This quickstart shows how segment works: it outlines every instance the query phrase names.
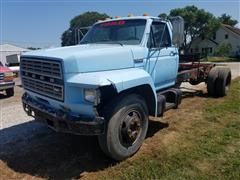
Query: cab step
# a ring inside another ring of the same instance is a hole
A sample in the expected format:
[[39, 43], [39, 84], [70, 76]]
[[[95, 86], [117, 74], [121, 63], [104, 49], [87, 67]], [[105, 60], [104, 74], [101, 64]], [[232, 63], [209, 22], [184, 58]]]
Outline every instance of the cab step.
[[162, 116], [165, 111], [172, 109], [176, 109], [181, 102], [182, 95], [182, 91], [180, 89], [172, 88], [164, 91], [162, 91], [157, 93], [158, 103], [158, 110], [157, 115], [158, 117]]
[[176, 106], [176, 104], [174, 103], [167, 102], [165, 106], [165, 111], [172, 109], [174, 109]]

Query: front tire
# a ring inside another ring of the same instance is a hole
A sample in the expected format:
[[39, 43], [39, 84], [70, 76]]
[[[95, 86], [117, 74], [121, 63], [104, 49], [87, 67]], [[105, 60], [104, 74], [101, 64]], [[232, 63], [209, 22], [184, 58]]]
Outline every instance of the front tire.
[[14, 88], [8, 88], [10, 89], [6, 89], [6, 93], [7, 97], [8, 97], [14, 96]]
[[[141, 146], [145, 138], [147, 132], [148, 126], [148, 111], [146, 103], [142, 97], [138, 95], [132, 94], [118, 98], [112, 103], [107, 107], [107, 112], [111, 114], [109, 118], [108, 124], [106, 128], [106, 132], [102, 135], [98, 136], [99, 145], [105, 154], [113, 159], [118, 161], [123, 160], [131, 156], [136, 153]], [[108, 111], [111, 107], [112, 111]]]

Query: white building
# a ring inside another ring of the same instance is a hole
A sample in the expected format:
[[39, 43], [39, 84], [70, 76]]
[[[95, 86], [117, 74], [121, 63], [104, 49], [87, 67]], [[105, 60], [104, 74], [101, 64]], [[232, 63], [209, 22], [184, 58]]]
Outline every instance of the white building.
[[28, 49], [22, 48], [14, 45], [8, 44], [0, 44], [0, 62], [4, 65], [6, 65], [8, 63], [7, 60], [8, 59], [12, 61], [14, 60], [12, 59], [15, 59], [16, 63], [19, 62], [19, 58], [21, 53], [29, 51]]
[[233, 56], [240, 55], [240, 29], [238, 28], [223, 24], [221, 26], [216, 32], [212, 38], [209, 38], [199, 37], [194, 40], [193, 41], [190, 48], [190, 53], [198, 53], [203, 54], [214, 55], [214, 52], [219, 45], [224, 42], [229, 43], [230, 43], [232, 48], [232, 52], [229, 55]]

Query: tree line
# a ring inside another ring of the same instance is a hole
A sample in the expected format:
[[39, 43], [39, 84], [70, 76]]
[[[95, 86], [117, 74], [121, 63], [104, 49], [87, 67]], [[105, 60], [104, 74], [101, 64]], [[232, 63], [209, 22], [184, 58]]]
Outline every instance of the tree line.
[[[185, 6], [187, 7], [181, 8], [172, 9], [169, 14], [162, 13], [158, 15], [160, 18], [165, 19], [176, 16], [182, 16], [185, 22], [184, 40], [183, 49], [187, 50], [191, 45], [192, 40], [200, 36], [208, 37], [212, 37], [217, 29], [221, 24], [226, 24], [232, 26], [237, 25], [238, 21], [234, 19], [229, 15], [223, 13], [220, 17], [216, 17], [211, 13], [206, 11], [195, 6]], [[61, 38], [62, 42], [62, 46], [74, 45], [78, 43], [86, 32], [87, 32], [87, 28], [99, 20], [102, 20], [108, 18], [113, 18], [108, 15], [104, 13], [92, 12], [86, 12], [75, 17], [70, 21], [70, 25], [68, 29], [64, 31]]]

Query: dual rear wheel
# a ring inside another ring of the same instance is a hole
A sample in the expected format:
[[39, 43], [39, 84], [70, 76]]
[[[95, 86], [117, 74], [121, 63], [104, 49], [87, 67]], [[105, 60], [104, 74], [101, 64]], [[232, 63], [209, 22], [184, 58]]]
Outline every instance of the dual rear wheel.
[[230, 87], [231, 81], [231, 72], [229, 68], [225, 67], [213, 67], [209, 73], [207, 81], [207, 87], [208, 93], [210, 96], [217, 97], [222, 97], [226, 95], [227, 95], [228, 92]]

